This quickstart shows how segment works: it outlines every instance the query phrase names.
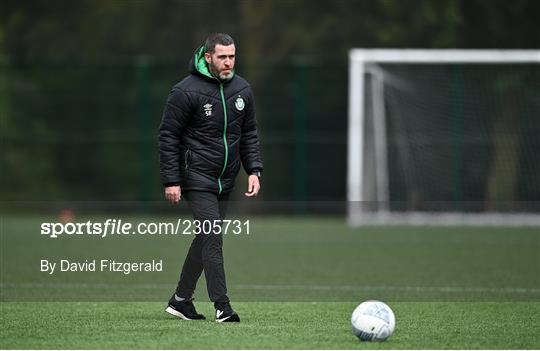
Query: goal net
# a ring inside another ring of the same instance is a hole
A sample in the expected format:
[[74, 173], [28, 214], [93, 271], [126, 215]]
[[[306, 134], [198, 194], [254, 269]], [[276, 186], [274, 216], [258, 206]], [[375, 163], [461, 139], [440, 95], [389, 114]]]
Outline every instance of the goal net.
[[375, 50], [353, 49], [350, 53], [349, 101], [348, 174], [348, 221], [353, 225], [390, 224], [460, 225], [540, 225], [540, 50]]

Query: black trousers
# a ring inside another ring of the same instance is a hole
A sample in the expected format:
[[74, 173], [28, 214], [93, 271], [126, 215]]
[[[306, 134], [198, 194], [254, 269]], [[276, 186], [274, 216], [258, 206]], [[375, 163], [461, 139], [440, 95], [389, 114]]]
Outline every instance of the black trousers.
[[[205, 233], [202, 232], [195, 235], [183, 265], [179, 281], [177, 286], [176, 293], [179, 297], [186, 298], [191, 298], [195, 290], [197, 282], [203, 271], [204, 271], [207, 284], [207, 289], [210, 300], [215, 303], [219, 303], [230, 302], [227, 293], [222, 246], [223, 242], [223, 234]], [[225, 216], [229, 194], [222, 194], [218, 195], [210, 192], [200, 191], [188, 191], [182, 194], [185, 199], [187, 199], [195, 220], [202, 222], [207, 220], [214, 224], [214, 220], [223, 220]]]

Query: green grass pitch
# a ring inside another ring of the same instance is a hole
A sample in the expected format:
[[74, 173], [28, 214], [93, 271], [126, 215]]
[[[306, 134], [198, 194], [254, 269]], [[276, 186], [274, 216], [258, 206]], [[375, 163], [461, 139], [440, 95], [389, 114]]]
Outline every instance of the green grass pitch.
[[[183, 258], [191, 240], [189, 236], [82, 238], [51, 239], [39, 235], [40, 223], [55, 218], [15, 215], [1, 215], [0, 348], [125, 349], [426, 349], [539, 349], [540, 344], [540, 235], [537, 228], [490, 228], [392, 227], [348, 228], [342, 218], [253, 218], [249, 235], [226, 236], [224, 246], [229, 294], [242, 319], [241, 324], [219, 324], [212, 321], [179, 321], [164, 312], [165, 303], [173, 290]], [[162, 258], [164, 263], [163, 272], [132, 274], [85, 272], [49, 275], [39, 272], [39, 259], [58, 259], [111, 258], [128, 261]], [[385, 343], [361, 343], [351, 333], [350, 316], [356, 304], [368, 299], [379, 299], [389, 303], [396, 315], [396, 332]], [[197, 308], [209, 318], [214, 314], [202, 279], [196, 295]], [[173, 220], [172, 218], [129, 218], [135, 221]]]
[[[149, 302], [48, 302], [31, 308], [27, 303], [4, 303], [2, 309], [2, 348], [119, 349], [236, 349], [240, 348], [257, 349], [342, 349], [514, 349], [538, 348], [540, 342], [539, 329], [540, 303], [481, 303], [461, 302], [445, 303], [397, 302], [392, 304], [397, 317], [397, 327], [393, 336], [385, 343], [364, 343], [357, 340], [350, 330], [349, 314], [356, 304], [343, 302], [239, 302], [234, 305], [243, 318], [241, 324], [219, 324], [212, 321], [182, 321], [166, 315], [163, 311], [163, 303]], [[200, 303], [200, 311], [210, 315], [214, 312], [209, 304]]]

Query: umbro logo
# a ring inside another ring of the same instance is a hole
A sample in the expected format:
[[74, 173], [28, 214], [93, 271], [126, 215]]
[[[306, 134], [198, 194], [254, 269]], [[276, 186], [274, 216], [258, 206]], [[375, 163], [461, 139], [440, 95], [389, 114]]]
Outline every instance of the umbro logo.
[[206, 116], [208, 117], [212, 115], [212, 111], [213, 105], [208, 103], [204, 105], [203, 104], [204, 111]]

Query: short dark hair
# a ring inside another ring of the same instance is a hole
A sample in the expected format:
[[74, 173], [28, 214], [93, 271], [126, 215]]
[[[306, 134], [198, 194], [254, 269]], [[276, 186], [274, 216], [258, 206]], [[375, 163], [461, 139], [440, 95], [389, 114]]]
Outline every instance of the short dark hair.
[[226, 46], [233, 45], [234, 41], [230, 35], [223, 33], [216, 33], [212, 34], [206, 39], [204, 49], [205, 47], [205, 53], [209, 53], [211, 54], [215, 52], [215, 47], [217, 44]]

